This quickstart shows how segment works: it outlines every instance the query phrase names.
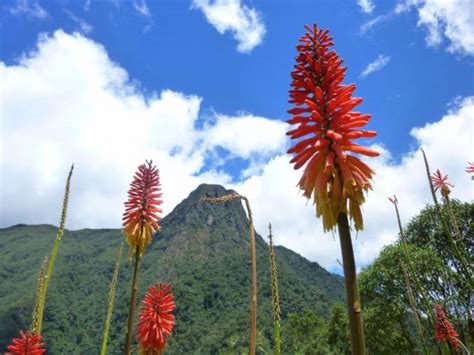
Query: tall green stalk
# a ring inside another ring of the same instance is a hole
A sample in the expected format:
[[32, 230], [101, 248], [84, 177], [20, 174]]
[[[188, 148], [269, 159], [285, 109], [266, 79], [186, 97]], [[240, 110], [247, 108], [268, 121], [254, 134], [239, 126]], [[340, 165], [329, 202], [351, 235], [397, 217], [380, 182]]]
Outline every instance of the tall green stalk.
[[116, 260], [115, 268], [113, 274], [110, 286], [108, 301], [108, 306], [105, 324], [104, 323], [103, 337], [100, 354], [105, 355], [106, 353], [108, 338], [111, 322], [113, 311], [115, 298], [116, 288], [120, 266], [121, 259], [124, 242], [123, 241], [119, 248]]
[[278, 276], [277, 271], [276, 258], [272, 238], [272, 228], [270, 223], [269, 226], [269, 255], [270, 263], [271, 279], [272, 297], [272, 301], [274, 320], [274, 332], [275, 346], [274, 351], [275, 355], [280, 355], [281, 351], [281, 335], [280, 312], [280, 306], [278, 284]]
[[38, 297], [39, 303], [37, 310], [37, 319], [36, 330], [38, 334], [41, 334], [43, 319], [47, 291], [53, 272], [55, 263], [59, 249], [59, 247], [63, 237], [68, 205], [71, 179], [74, 167], [74, 163], [70, 169], [67, 179], [64, 196], [61, 216], [60, 223], [50, 258], [49, 258], [44, 276], [43, 286], [41, 290], [41, 294], [39, 298]]
[[39, 311], [39, 307], [41, 303], [41, 298], [43, 295], [44, 286], [44, 282], [47, 264], [48, 262], [48, 258], [49, 257], [45, 256], [42, 263], [39, 274], [38, 280], [37, 291], [31, 326], [30, 327], [30, 332], [33, 333], [38, 333], [38, 323]]
[[256, 252], [255, 235], [253, 217], [249, 202], [246, 197], [235, 192], [228, 195], [215, 198], [203, 198], [202, 202], [211, 202], [220, 203], [229, 202], [235, 200], [243, 200], [246, 207], [249, 220], [250, 236], [251, 271], [251, 291], [250, 314], [250, 324], [249, 355], [255, 355], [256, 349], [256, 343], [257, 333], [256, 329], [257, 311], [257, 281], [256, 258]]
[[469, 287], [474, 288], [474, 271], [472, 266], [469, 266], [464, 257], [464, 253], [461, 252], [451, 234], [437, 199], [433, 183], [431, 179], [431, 175], [429, 166], [427, 158], [425, 153], [423, 149], [421, 149], [423, 156], [428, 180], [434, 203], [435, 203], [435, 208], [439, 218], [442, 226], [445, 233], [444, 234], [454, 256], [458, 259], [460, 266], [462, 272]]
[[361, 312], [361, 304], [357, 281], [355, 262], [347, 214], [340, 213], [337, 220], [342, 254], [344, 275], [347, 303], [351, 340], [352, 355], [364, 355], [366, 354]]
[[[408, 244], [406, 240], [405, 234], [404, 234], [398, 207], [398, 202], [395, 196], [395, 199], [393, 203], [395, 207], [396, 214], [399, 231], [400, 239], [406, 264], [405, 265], [401, 259], [401, 264], [402, 270], [405, 270], [406, 276], [407, 292], [411, 293], [411, 286], [409, 280], [409, 275], [410, 273], [415, 283], [416, 290], [420, 295], [420, 297], [425, 308], [425, 311], [428, 316], [428, 319], [431, 326], [434, 326], [435, 322], [435, 316], [433, 312], [432, 308], [429, 302], [424, 289], [421, 285], [420, 281], [416, 272], [412, 264], [408, 249]], [[416, 316], [418, 316], [416, 306], [416, 304], [413, 305]], [[424, 337], [421, 335], [422, 339]]]
[[141, 260], [140, 251], [139, 247], [137, 246], [135, 251], [134, 260], [134, 270], [131, 289], [131, 295], [130, 300], [128, 317], [127, 330], [125, 342], [125, 354], [127, 355], [131, 354], [131, 340], [133, 331], [134, 315], [136, 307], [137, 298], [138, 282], [138, 273], [140, 261]]

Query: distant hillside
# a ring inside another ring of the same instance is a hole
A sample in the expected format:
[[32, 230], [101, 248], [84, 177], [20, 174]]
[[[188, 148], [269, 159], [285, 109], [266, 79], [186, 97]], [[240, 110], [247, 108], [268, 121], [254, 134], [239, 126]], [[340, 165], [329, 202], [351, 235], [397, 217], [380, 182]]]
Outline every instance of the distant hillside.
[[[162, 231], [156, 237], [144, 257], [141, 269], [139, 298], [140, 302], [151, 284], [159, 281], [172, 283], [177, 304], [176, 325], [167, 354], [201, 354], [234, 353], [246, 350], [248, 342], [250, 276], [248, 222], [241, 204], [236, 201], [219, 205], [199, 202], [202, 196], [221, 196], [230, 192], [218, 185], [201, 185], [162, 220]], [[94, 354], [99, 352], [109, 286], [117, 249], [124, 238], [121, 230], [101, 229], [84, 229], [77, 231], [66, 231], [62, 244], [48, 296], [43, 334], [50, 354]], [[17, 225], [0, 231], [0, 352], [21, 329], [27, 329], [30, 323], [37, 281], [38, 270], [44, 256], [49, 254], [56, 234], [56, 228], [48, 225]], [[286, 248], [276, 247], [283, 319], [288, 313], [308, 309], [324, 314], [333, 303], [343, 301], [343, 280]], [[267, 244], [257, 234], [258, 306], [258, 341], [260, 350], [270, 350], [272, 332], [271, 294]], [[109, 354], [120, 354], [123, 343], [132, 268], [125, 251], [121, 268], [109, 347]]]

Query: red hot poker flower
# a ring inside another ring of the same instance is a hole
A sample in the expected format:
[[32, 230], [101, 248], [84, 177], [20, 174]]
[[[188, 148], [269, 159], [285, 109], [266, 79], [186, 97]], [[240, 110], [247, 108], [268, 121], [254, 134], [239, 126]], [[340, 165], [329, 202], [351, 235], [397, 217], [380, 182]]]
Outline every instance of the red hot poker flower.
[[142, 303], [140, 318], [138, 322], [138, 339], [140, 346], [141, 352], [145, 354], [160, 354], [166, 346], [166, 337], [170, 335], [175, 323], [174, 321], [175, 317], [171, 312], [175, 309], [175, 304], [170, 284], [160, 284], [158, 283], [150, 288]]
[[141, 255], [145, 248], [151, 241], [152, 235], [161, 228], [158, 223], [161, 218], [157, 215], [163, 211], [159, 207], [163, 202], [161, 199], [162, 195], [160, 186], [158, 169], [152, 165], [152, 161], [147, 161], [146, 163], [139, 166], [132, 183], [128, 192], [128, 199], [125, 203], [125, 212], [123, 215], [123, 222], [124, 230], [130, 247], [134, 250], [138, 247]]
[[352, 95], [356, 88], [354, 84], [350, 85], [342, 85], [346, 69], [342, 64], [342, 59], [330, 48], [333, 44], [333, 40], [328, 34], [328, 30], [320, 30], [313, 24], [313, 28], [306, 26], [307, 32], [296, 47], [298, 52], [295, 68], [291, 74], [292, 78], [289, 102], [295, 106], [288, 111], [293, 117], [287, 122], [298, 127], [286, 133], [293, 139], [300, 140], [287, 152], [295, 154], [291, 162], [296, 170], [307, 164], [298, 185], [306, 198], [312, 198], [316, 206], [317, 217], [322, 216], [325, 231], [334, 227], [341, 212], [348, 213], [355, 223], [355, 228], [359, 230], [363, 229], [363, 221], [360, 207], [364, 200], [364, 193], [371, 189], [370, 181], [374, 172], [353, 153], [374, 157], [380, 153], [352, 141], [359, 138], [371, 138], [376, 136], [376, 132], [362, 129], [372, 117], [352, 110], [362, 102], [362, 98], [353, 98]]
[[41, 335], [34, 333], [20, 331], [20, 337], [13, 339], [12, 344], [6, 348], [10, 351], [4, 354], [6, 355], [39, 355], [43, 354], [47, 351], [45, 350]]
[[438, 168], [431, 178], [435, 191], [436, 191], [441, 188], [441, 194], [444, 196], [448, 196], [450, 192], [450, 188], [454, 187], [454, 185], [450, 184], [447, 179], [448, 179], [448, 175], [442, 176], [442, 175], [439, 169]]
[[439, 342], [448, 342], [454, 349], [458, 349], [460, 347], [460, 343], [459, 336], [457, 332], [452, 324], [448, 319], [443, 309], [439, 304], [435, 304], [435, 308], [437, 320], [435, 326], [435, 340]]
[[468, 173], [473, 174], [474, 174], [474, 163], [470, 162], [468, 162], [468, 166], [467, 166], [465, 171]]

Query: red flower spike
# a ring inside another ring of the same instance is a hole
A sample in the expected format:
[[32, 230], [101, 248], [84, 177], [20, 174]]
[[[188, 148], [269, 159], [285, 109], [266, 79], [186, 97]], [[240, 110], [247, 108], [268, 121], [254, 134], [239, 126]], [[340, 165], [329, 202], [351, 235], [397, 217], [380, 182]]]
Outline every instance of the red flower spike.
[[42, 336], [38, 334], [34, 333], [20, 331], [20, 337], [12, 340], [12, 344], [6, 348], [10, 351], [4, 354], [7, 355], [38, 355], [45, 354], [46, 350], [42, 341]]
[[143, 254], [145, 248], [151, 241], [152, 235], [161, 228], [158, 223], [160, 219], [159, 215], [162, 211], [159, 207], [163, 202], [161, 199], [162, 195], [160, 186], [158, 169], [152, 165], [152, 161], [147, 161], [146, 163], [139, 166], [132, 183], [128, 192], [128, 199], [125, 203], [125, 211], [123, 215], [123, 222], [124, 230], [130, 247], [134, 250], [138, 247], [141, 254]]
[[160, 284], [158, 283], [150, 288], [142, 303], [140, 318], [138, 322], [138, 340], [142, 354], [160, 354], [166, 348], [166, 338], [171, 335], [175, 322], [175, 316], [171, 313], [175, 308], [175, 304], [170, 284]]
[[432, 183], [435, 190], [436, 191], [441, 188], [441, 194], [445, 197], [449, 195], [450, 191], [450, 187], [454, 187], [455, 186], [449, 183], [448, 184], [447, 178], [448, 180], [448, 175], [442, 176], [442, 175], [439, 169], [438, 168], [431, 178]]
[[437, 320], [435, 326], [435, 340], [439, 342], [448, 342], [456, 351], [460, 347], [460, 343], [459, 336], [457, 332], [452, 324], [448, 319], [443, 309], [439, 304], [435, 304], [435, 309]]
[[468, 166], [467, 166], [465, 171], [468, 173], [473, 174], [474, 174], [474, 163], [470, 162], [468, 162]]
[[364, 229], [360, 206], [364, 201], [364, 193], [371, 189], [370, 181], [374, 172], [353, 153], [372, 157], [380, 155], [376, 151], [354, 143], [354, 139], [375, 137], [377, 132], [360, 129], [368, 123], [370, 116], [352, 110], [362, 102], [362, 98], [353, 98], [352, 95], [356, 88], [354, 84], [342, 85], [346, 68], [342, 66], [342, 61], [334, 51], [329, 49], [334, 44], [327, 30], [319, 30], [315, 24], [313, 27], [306, 26], [307, 33], [300, 39], [300, 43], [296, 46], [298, 53], [295, 67], [291, 74], [292, 79], [289, 102], [295, 105], [288, 111], [292, 116], [288, 123], [298, 126], [287, 133], [292, 139], [304, 138], [295, 143], [288, 153], [295, 154], [291, 162], [296, 170], [305, 165], [303, 174], [298, 184], [304, 196], [315, 200], [317, 217], [322, 216], [325, 231], [334, 227], [341, 212], [348, 213], [353, 220], [357, 230]]

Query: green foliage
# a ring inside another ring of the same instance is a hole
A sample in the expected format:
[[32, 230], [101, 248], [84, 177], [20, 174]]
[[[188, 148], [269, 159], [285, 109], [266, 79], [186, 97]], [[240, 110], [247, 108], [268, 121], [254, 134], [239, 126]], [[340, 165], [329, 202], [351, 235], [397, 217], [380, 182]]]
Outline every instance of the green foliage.
[[[400, 263], [403, 253], [402, 246], [397, 243], [385, 248], [371, 266], [362, 271], [359, 276], [359, 283], [361, 292], [367, 347], [370, 353], [387, 353], [394, 354], [421, 353], [422, 348], [417, 334]], [[472, 315], [469, 306], [469, 300], [473, 295], [473, 290], [468, 287], [459, 270], [459, 266], [449, 250], [446, 239], [443, 235], [444, 231], [438, 220], [435, 209], [429, 206], [410, 222], [405, 230], [405, 235], [408, 242], [408, 253], [410, 257], [410, 263], [428, 300], [428, 304], [432, 306], [436, 303], [442, 304], [447, 311], [449, 317], [460, 334], [463, 342], [472, 343], [474, 339], [469, 329]], [[473, 224], [474, 218], [474, 204], [454, 202], [452, 205], [462, 231], [462, 242], [472, 255], [474, 232]], [[427, 319], [427, 309], [418, 292], [414, 292], [416, 307], [421, 317], [428, 345], [434, 352], [435, 346], [432, 341], [434, 329]]]
[[[155, 238], [143, 259], [140, 273], [139, 302], [153, 282], [172, 282], [177, 306], [176, 315], [176, 326], [169, 342], [167, 354], [245, 354], [248, 350], [250, 293], [248, 223], [240, 202], [231, 202], [223, 205], [201, 204], [200, 197], [228, 194], [226, 190], [218, 186], [202, 185], [162, 220], [162, 231]], [[99, 353], [108, 299], [109, 287], [114, 268], [117, 248], [124, 238], [120, 230], [105, 229], [99, 230], [84, 229], [65, 233], [48, 293], [43, 332], [49, 354], [90, 354]], [[34, 302], [38, 270], [43, 258], [51, 249], [57, 228], [45, 225], [31, 226], [20, 225], [0, 230], [0, 285], [0, 352], [21, 329], [28, 329]], [[275, 247], [283, 323], [288, 314], [308, 309], [318, 314], [327, 315], [327, 309], [333, 303], [344, 299], [342, 278], [332, 274], [283, 247]], [[273, 323], [268, 248], [262, 238], [257, 236], [258, 307], [257, 328], [257, 353], [271, 353], [273, 341]], [[116, 292], [115, 306], [109, 336], [108, 354], [122, 353], [133, 264], [123, 255]]]
[[342, 304], [336, 304], [332, 307], [330, 316], [322, 317], [311, 311], [306, 311], [299, 314], [295, 313], [291, 313], [283, 326], [283, 345], [282, 354], [315, 355], [340, 355], [351, 354], [348, 327], [347, 312], [345, 308]]

